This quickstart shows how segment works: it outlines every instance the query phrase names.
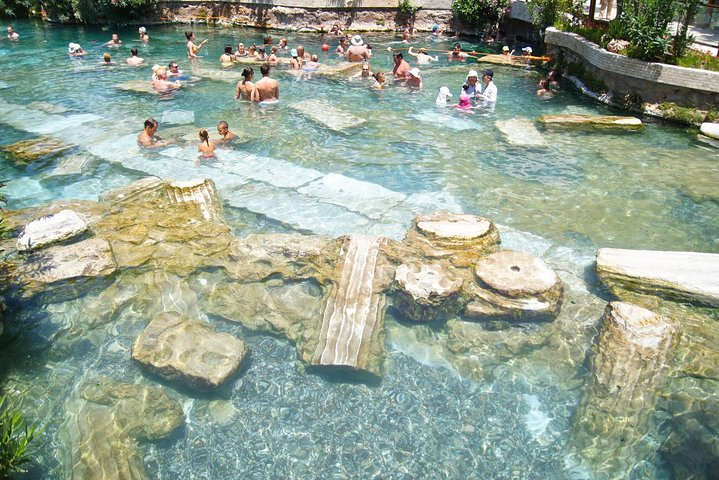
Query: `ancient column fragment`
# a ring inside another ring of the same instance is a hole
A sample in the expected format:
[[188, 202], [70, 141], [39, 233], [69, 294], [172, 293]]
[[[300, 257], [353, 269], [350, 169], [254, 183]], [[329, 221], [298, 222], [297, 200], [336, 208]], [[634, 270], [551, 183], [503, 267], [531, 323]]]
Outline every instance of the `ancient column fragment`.
[[166, 191], [171, 203], [182, 204], [194, 204], [199, 207], [205, 220], [223, 220], [222, 209], [222, 205], [216, 190], [214, 182], [210, 179], [198, 179], [189, 181], [181, 181], [173, 182], [166, 186]]
[[584, 397], [577, 411], [570, 444], [574, 446], [579, 454], [597, 473], [602, 472], [602, 478], [621, 479], [629, 478], [638, 458], [646, 458], [657, 448], [647, 442], [646, 435], [651, 427], [650, 419], [655, 409], [658, 389], [663, 385], [674, 340], [675, 330], [667, 319], [639, 306], [624, 302], [613, 302], [608, 304], [603, 315], [601, 329], [590, 367], [591, 377]]
[[385, 303], [381, 274], [383, 258], [380, 254], [381, 238], [358, 235], [347, 238], [340, 260], [342, 266], [340, 276], [323, 305], [322, 324], [319, 335], [319, 342], [312, 359], [312, 365], [331, 366], [342, 366], [379, 375], [380, 363], [384, 355], [384, 346], [381, 336]]
[[446, 318], [455, 314], [461, 309], [459, 294], [462, 288], [462, 281], [453, 277], [438, 264], [427, 265], [416, 262], [399, 265], [395, 272], [394, 306], [408, 318], [417, 321], [429, 321]]
[[496, 251], [500, 240], [499, 233], [494, 223], [487, 219], [478, 216], [445, 212], [439, 212], [418, 217], [414, 220], [412, 228], [408, 231], [405, 242], [409, 249], [419, 250], [424, 257], [438, 259], [449, 259], [455, 266], [466, 267], [474, 264], [479, 257]]
[[505, 250], [487, 256], [479, 260], [475, 267], [476, 283], [469, 284], [465, 290], [469, 297], [469, 303], [465, 310], [465, 315], [471, 318], [480, 319], [502, 318], [520, 320], [547, 320], [558, 316], [561, 307], [563, 295], [563, 285], [555, 271], [543, 261], [527, 253]]

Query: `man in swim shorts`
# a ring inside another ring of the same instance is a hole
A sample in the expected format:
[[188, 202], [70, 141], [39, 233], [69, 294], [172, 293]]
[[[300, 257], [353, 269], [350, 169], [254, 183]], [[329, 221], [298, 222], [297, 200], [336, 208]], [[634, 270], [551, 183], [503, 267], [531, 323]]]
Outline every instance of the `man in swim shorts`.
[[222, 138], [216, 143], [227, 143], [237, 138], [236, 135], [229, 131], [229, 127], [227, 122], [223, 120], [218, 123], [217, 128], [218, 133]]
[[348, 61], [352, 62], [356, 62], [367, 61], [372, 55], [372, 53], [364, 43], [360, 35], [356, 35], [352, 37], [350, 42], [351, 44], [345, 53], [345, 57]]
[[277, 101], [279, 98], [279, 84], [277, 80], [270, 78], [270, 65], [266, 63], [259, 67], [263, 78], [255, 83], [251, 95], [251, 100], [254, 102], [264, 102]]

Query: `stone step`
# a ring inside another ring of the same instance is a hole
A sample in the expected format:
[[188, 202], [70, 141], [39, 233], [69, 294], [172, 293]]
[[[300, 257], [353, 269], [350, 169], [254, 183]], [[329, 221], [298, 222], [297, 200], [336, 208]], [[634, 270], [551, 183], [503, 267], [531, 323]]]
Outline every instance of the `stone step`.
[[719, 254], [671, 251], [656, 251], [603, 248], [598, 251], [596, 266], [599, 279], [621, 298], [621, 291], [626, 289], [656, 295], [681, 298], [719, 307]]
[[643, 125], [642, 121], [636, 117], [626, 116], [593, 115], [573, 114], [560, 114], [558, 115], [543, 115], [539, 117], [539, 122], [546, 126], [565, 127], [586, 127], [596, 129], [609, 129], [634, 130], [641, 129]]
[[329, 366], [343, 366], [379, 374], [379, 360], [384, 348], [378, 336], [383, 328], [383, 320], [385, 297], [378, 285], [380, 278], [381, 261], [380, 254], [381, 238], [356, 235], [349, 238], [343, 247], [342, 270], [339, 281], [332, 290], [324, 305], [320, 340], [312, 361], [312, 365]]

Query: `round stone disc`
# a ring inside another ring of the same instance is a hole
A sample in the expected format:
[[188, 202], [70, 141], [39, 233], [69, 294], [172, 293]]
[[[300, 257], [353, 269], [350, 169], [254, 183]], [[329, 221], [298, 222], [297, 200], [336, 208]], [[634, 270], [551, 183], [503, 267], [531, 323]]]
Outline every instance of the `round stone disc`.
[[418, 219], [417, 228], [420, 232], [426, 236], [438, 238], [457, 239], [469, 239], [481, 237], [488, 233], [491, 227], [491, 222], [484, 218], [472, 215], [441, 212], [430, 215], [423, 216]]
[[475, 273], [478, 279], [492, 289], [512, 297], [521, 297], [538, 295], [547, 292], [559, 282], [557, 274], [543, 261], [527, 253], [505, 250], [490, 255], [481, 259], [475, 267]]

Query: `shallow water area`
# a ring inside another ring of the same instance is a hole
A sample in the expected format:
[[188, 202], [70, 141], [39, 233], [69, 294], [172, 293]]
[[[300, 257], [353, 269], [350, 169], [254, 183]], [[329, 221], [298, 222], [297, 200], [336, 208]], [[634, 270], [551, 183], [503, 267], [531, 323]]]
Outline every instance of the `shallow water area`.
[[[255, 233], [297, 233], [336, 236], [357, 233], [402, 238], [416, 215], [444, 210], [481, 215], [501, 225], [502, 247], [528, 252], [544, 259], [557, 270], [566, 287], [561, 316], [549, 324], [489, 325], [454, 319], [438, 327], [412, 324], [390, 307], [385, 320], [387, 355], [381, 380], [366, 382], [304, 367], [292, 342], [274, 334], [253, 331], [205, 310], [205, 300], [228, 280], [215, 272], [140, 274], [127, 269], [72, 300], [44, 296], [10, 302], [0, 373], [0, 389], [32, 419], [46, 424], [37, 463], [26, 478], [65, 478], [68, 474], [68, 436], [79, 413], [72, 409], [86, 381], [100, 375], [131, 384], [159, 385], [184, 407], [186, 423], [167, 440], [139, 443], [140, 458], [150, 478], [448, 478], [565, 479], [600, 478], [571, 453], [572, 425], [588, 377], [587, 362], [608, 295], [598, 284], [592, 264], [599, 247], [719, 252], [719, 151], [696, 141], [696, 132], [646, 119], [643, 131], [618, 133], [545, 129], [535, 122], [540, 115], [564, 113], [623, 114], [581, 97], [567, 84], [549, 101], [535, 96], [540, 71], [492, 65], [500, 97], [495, 111], [466, 114], [434, 105], [439, 87], [448, 86], [456, 101], [468, 70], [488, 68], [479, 62], [450, 62], [442, 52], [451, 49], [452, 39], [431, 43], [420, 37], [413, 46], [429, 46], [441, 61], [422, 68], [423, 89], [409, 89], [388, 79], [385, 91], [372, 91], [370, 81], [345, 75], [293, 74], [280, 65], [271, 72], [280, 83], [280, 103], [263, 107], [233, 99], [241, 65], [223, 70], [218, 59], [225, 44], [260, 44], [266, 32], [253, 29], [194, 26], [196, 37], [210, 40], [193, 66], [185, 56], [185, 25], [148, 27], [151, 42], [139, 45], [136, 28], [116, 29], [124, 43], [119, 49], [103, 47], [113, 31], [18, 21], [19, 42], [0, 41], [0, 56], [7, 67], [0, 72], [0, 131], [3, 146], [45, 135], [72, 147], [57, 154], [22, 163], [0, 149], [0, 170], [9, 209], [15, 210], [61, 199], [97, 200], [102, 193], [152, 174], [166, 180], [213, 179], [231, 232], [240, 238]], [[132, 343], [155, 313], [171, 307], [245, 340], [253, 353], [239, 375], [216, 392], [198, 393], [160, 380], [129, 360]], [[175, 60], [191, 82], [165, 96], [116, 88], [123, 83], [151, 79], [151, 66]], [[197, 160], [197, 130], [206, 127], [214, 139], [219, 120], [225, 120], [240, 139], [217, 149], [214, 161]], [[623, 453], [651, 478], [672, 478], [671, 469], [658, 459], [659, 438], [649, 438], [649, 447]], [[372, 71], [392, 72], [391, 49], [406, 48], [394, 35], [365, 34], [373, 48]], [[286, 35], [291, 47], [301, 43], [330, 67], [341, 63], [335, 54], [320, 52], [320, 36], [270, 31], [275, 41]], [[148, 116], [160, 121], [159, 135], [177, 142], [166, 149], [145, 150], [135, 140]], [[534, 123], [546, 146], [522, 146], [523, 132], [498, 128], [517, 121]], [[309, 282], [286, 294], [309, 302], [295, 305], [299, 309], [321, 302], [322, 292]], [[146, 60], [142, 67], [124, 65], [133, 45]], [[83, 59], [67, 56], [67, 43], [79, 42], [88, 53]], [[322, 118], [322, 103], [347, 115]], [[461, 40], [465, 50], [490, 51], [489, 47]], [[106, 50], [119, 65], [100, 65]]]

